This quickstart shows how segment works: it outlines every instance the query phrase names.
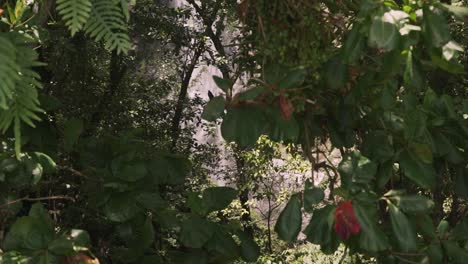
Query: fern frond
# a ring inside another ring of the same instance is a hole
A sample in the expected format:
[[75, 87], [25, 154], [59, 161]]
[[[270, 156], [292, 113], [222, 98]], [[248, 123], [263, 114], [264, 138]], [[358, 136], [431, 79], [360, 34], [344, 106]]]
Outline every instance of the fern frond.
[[120, 7], [115, 0], [94, 0], [91, 15], [88, 22], [85, 26], [85, 32], [97, 41], [103, 41], [107, 49], [111, 50], [115, 50], [119, 53], [126, 53], [130, 47], [130, 40], [127, 32], [127, 28], [125, 18]]
[[16, 54], [15, 50], [16, 48], [14, 44], [8, 38], [4, 36], [0, 36], [0, 94], [0, 108], [4, 109], [8, 109], [7, 103], [12, 97], [15, 89], [16, 83], [20, 78], [19, 71], [20, 73], [20, 67], [17, 62]]
[[[0, 36], [0, 58], [6, 59], [7, 63], [0, 64], [0, 99], [2, 99], [2, 107], [0, 110], [0, 132], [4, 133], [15, 122], [15, 129], [20, 125], [17, 123], [21, 121], [33, 127], [34, 127], [34, 121], [41, 121], [37, 114], [44, 111], [39, 108], [38, 94], [37, 89], [42, 87], [39, 74], [34, 71], [33, 67], [42, 65], [38, 60], [38, 55], [27, 43], [24, 37], [18, 34], [12, 33], [2, 33]], [[18, 133], [15, 131], [15, 136], [18, 141]]]
[[57, 8], [58, 12], [62, 17], [65, 22], [65, 24], [71, 32], [72, 37], [74, 35], [83, 28], [91, 14], [91, 9], [92, 5], [91, 0], [57, 0]]

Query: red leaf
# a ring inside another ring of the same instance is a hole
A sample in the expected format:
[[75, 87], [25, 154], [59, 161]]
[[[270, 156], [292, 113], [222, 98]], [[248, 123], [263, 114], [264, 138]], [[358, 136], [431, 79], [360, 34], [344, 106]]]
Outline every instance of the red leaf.
[[334, 229], [337, 234], [344, 240], [347, 240], [352, 233], [354, 235], [360, 233], [361, 227], [355, 215], [352, 205], [351, 201], [345, 201], [339, 206], [337, 208], [334, 215], [335, 222]]

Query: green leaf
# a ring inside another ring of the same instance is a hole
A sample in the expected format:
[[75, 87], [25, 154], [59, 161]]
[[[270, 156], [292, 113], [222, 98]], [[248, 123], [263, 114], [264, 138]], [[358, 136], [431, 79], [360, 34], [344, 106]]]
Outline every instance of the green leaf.
[[462, 219], [455, 227], [452, 231], [451, 233], [453, 237], [453, 239], [458, 241], [461, 240], [468, 240], [468, 219]]
[[48, 250], [57, 255], [70, 255], [74, 253], [73, 242], [65, 237], [59, 237], [51, 242], [48, 246]]
[[355, 24], [348, 35], [344, 44], [342, 51], [343, 60], [344, 62], [349, 64], [353, 64], [360, 59], [362, 52], [364, 47], [365, 41], [364, 37], [360, 34], [361, 27], [356, 24]]
[[178, 185], [184, 183], [186, 177], [190, 170], [190, 165], [189, 161], [185, 158], [173, 155], [166, 155], [152, 158], [147, 164], [147, 168], [150, 174], [157, 183], [164, 184]]
[[369, 45], [386, 51], [390, 51], [396, 48], [398, 44], [399, 38], [399, 34], [397, 26], [395, 24], [384, 21], [384, 18], [377, 16], [372, 21], [369, 34]]
[[84, 127], [83, 120], [74, 118], [67, 121], [64, 126], [64, 147], [67, 152], [71, 151], [78, 140], [82, 132]]
[[153, 244], [155, 237], [155, 233], [153, 225], [150, 217], [137, 217], [130, 222], [132, 223], [126, 223], [122, 225], [120, 229], [120, 235], [125, 241], [129, 248], [138, 251], [142, 251], [148, 248]]
[[445, 220], [441, 220], [437, 228], [437, 232], [439, 237], [444, 238], [448, 232], [450, 228], [449, 222]]
[[132, 218], [142, 210], [137, 206], [134, 195], [129, 193], [116, 193], [111, 196], [103, 208], [103, 212], [106, 217], [110, 220], [116, 222], [124, 222]]
[[197, 216], [193, 216], [185, 221], [182, 225], [180, 236], [180, 239], [183, 245], [190, 248], [200, 248], [204, 246], [210, 239], [215, 231], [215, 229], [212, 223]]
[[375, 217], [376, 213], [376, 209], [371, 205], [367, 206], [357, 202], [353, 202], [353, 208], [362, 230], [359, 239], [359, 243], [362, 248], [371, 252], [376, 252], [381, 251], [387, 249], [389, 245], [387, 236], [383, 233], [377, 225]]
[[143, 178], [147, 175], [148, 172], [145, 163], [140, 161], [141, 162], [136, 162], [120, 164], [119, 163], [113, 171], [113, 172], [116, 177], [122, 180], [129, 182], [135, 182]]
[[396, 206], [391, 203], [388, 203], [389, 210], [392, 229], [398, 242], [400, 250], [406, 252], [413, 251], [417, 249], [416, 240], [416, 234], [412, 225], [409, 221], [405, 214], [401, 211]]
[[226, 104], [226, 100], [221, 96], [217, 96], [210, 100], [210, 101], [205, 107], [201, 116], [204, 119], [210, 122], [214, 122], [215, 121], [220, 117], [222, 116]]
[[202, 250], [189, 250], [189, 252], [185, 252], [175, 251], [172, 257], [171, 258], [172, 261], [169, 263], [182, 264], [208, 264], [208, 257], [206, 252]]
[[84, 23], [85, 25], [90, 15], [91, 11], [92, 4], [90, 0], [57, 0], [57, 9], [58, 13], [62, 16], [63, 20], [65, 20], [65, 24], [69, 29], [71, 31], [71, 35], [74, 36], [79, 30], [83, 29]]
[[90, 247], [91, 243], [91, 239], [87, 231], [78, 229], [72, 229], [69, 234], [71, 239], [73, 242], [74, 250], [77, 251], [87, 250]]
[[419, 195], [413, 194], [415, 195], [393, 194], [390, 195], [386, 194], [385, 196], [389, 198], [392, 202], [394, 204], [405, 212], [408, 213], [415, 213], [413, 214], [421, 213], [425, 213], [429, 211], [434, 206], [434, 202], [425, 196]]
[[260, 251], [260, 247], [256, 244], [254, 240], [245, 233], [241, 231], [240, 231], [236, 233], [238, 237], [241, 242], [240, 246], [240, 250], [241, 256], [244, 261], [251, 262], [256, 262], [259, 257], [261, 253]]
[[268, 118], [270, 122], [268, 129], [268, 134], [271, 140], [279, 142], [282, 141], [290, 141], [294, 142], [298, 139], [300, 130], [299, 125], [297, 121], [293, 115], [288, 121], [283, 118], [279, 109], [268, 109], [267, 114]]
[[54, 237], [54, 233], [49, 230], [39, 219], [34, 217], [26, 216], [17, 219], [10, 228], [9, 232], [6, 235], [3, 246], [5, 251], [16, 250], [37, 250], [47, 248], [48, 244], [52, 241]]
[[248, 101], [253, 100], [263, 93], [265, 92], [265, 88], [261, 86], [256, 86], [258, 87], [255, 87], [239, 93], [234, 98], [240, 101]]
[[414, 142], [411, 142], [409, 147], [412, 152], [413, 153], [414, 153], [417, 158], [427, 164], [432, 164], [433, 160], [433, 155], [430, 146], [426, 144], [422, 144]]
[[237, 192], [235, 189], [228, 187], [211, 187], [203, 190], [202, 200], [204, 204], [205, 208], [207, 208], [208, 212], [220, 210], [225, 209], [237, 196]]
[[436, 237], [436, 230], [433, 222], [430, 216], [426, 214], [422, 215], [416, 215], [415, 221], [418, 233], [422, 234], [425, 237], [432, 239]]
[[326, 207], [320, 209], [314, 210], [312, 217], [309, 224], [304, 231], [304, 233], [307, 237], [308, 241], [314, 244], [324, 245], [330, 243], [332, 239], [333, 225], [334, 219], [333, 217], [336, 207], [331, 205], [327, 205]]
[[434, 168], [430, 165], [424, 163], [417, 159], [407, 151], [400, 154], [399, 161], [401, 167], [405, 176], [420, 186], [428, 189], [432, 188], [435, 184], [435, 173]]
[[458, 166], [460, 167], [456, 168], [455, 175], [454, 188], [456, 193], [460, 198], [464, 198], [464, 199], [468, 198], [468, 169], [463, 166]]
[[368, 136], [364, 140], [362, 151], [364, 155], [368, 157], [372, 157], [372, 160], [379, 161], [377, 162], [382, 163], [392, 159], [394, 154], [394, 150], [390, 140], [391, 137], [384, 131], [380, 130], [375, 130], [377, 131], [370, 132]]
[[313, 205], [315, 205], [322, 201], [324, 199], [325, 195], [323, 190], [318, 188], [313, 188], [309, 189], [306, 189], [304, 192], [304, 207], [306, 211], [311, 212], [313, 211]]
[[342, 181], [345, 186], [349, 186], [353, 182], [366, 184], [370, 182], [375, 176], [377, 172], [377, 164], [371, 161], [367, 158], [357, 151], [354, 151], [353, 153], [344, 156], [338, 167], [339, 172], [342, 174]]
[[301, 86], [304, 81], [307, 73], [304, 69], [296, 69], [289, 71], [285, 77], [278, 83], [278, 88], [281, 89], [299, 88], [300, 84]]
[[97, 42], [103, 40], [106, 49], [111, 50], [115, 50], [117, 54], [126, 53], [130, 49], [131, 45], [126, 22], [125, 16], [118, 1], [110, 0], [94, 0], [91, 14], [84, 28], [84, 31]]
[[232, 85], [231, 81], [229, 80], [227, 80], [217, 76], [213, 76], [213, 79], [218, 87], [227, 94], [230, 89], [231, 89]]
[[45, 173], [52, 173], [56, 171], [56, 164], [53, 159], [49, 156], [43, 153], [37, 152], [32, 153], [32, 155], [35, 161], [36, 160], [41, 164], [43, 168]]
[[[427, 130], [427, 122], [428, 116], [420, 109], [408, 109], [405, 116], [404, 121], [404, 132], [405, 138], [409, 141], [413, 141], [418, 138], [421, 138]], [[409, 96], [404, 98], [404, 103], [408, 105], [408, 107], [414, 107], [415, 103], [413, 100], [413, 96]]]
[[275, 226], [275, 230], [278, 234], [279, 238], [285, 241], [294, 241], [297, 237], [301, 229], [302, 222], [301, 203], [299, 196], [297, 194], [292, 196], [286, 206], [280, 214]]
[[248, 146], [253, 146], [256, 142], [259, 136], [264, 133], [268, 125], [264, 111], [261, 108], [253, 106], [244, 106], [246, 107], [233, 108], [229, 108], [221, 126], [221, 131], [224, 139], [228, 142], [235, 142], [241, 146], [245, 147]]
[[430, 243], [432, 244], [427, 247], [426, 251], [429, 257], [430, 263], [443, 263], [443, 255], [442, 245], [441, 247], [440, 243]]
[[451, 40], [449, 25], [443, 15], [436, 9], [432, 11], [427, 7], [423, 9], [424, 15], [423, 14], [424, 23], [423, 32], [426, 39], [426, 43], [433, 46], [437, 47], [441, 47]]
[[34, 218], [38, 220], [44, 228], [48, 229], [49, 232], [52, 233], [54, 232], [54, 225], [52, 220], [50, 217], [48, 212], [40, 202], [33, 204], [29, 212], [29, 216]]
[[348, 67], [337, 57], [335, 57], [330, 60], [329, 60], [325, 66], [325, 81], [329, 89], [336, 90], [343, 88], [346, 84], [348, 80]]
[[405, 85], [410, 88], [420, 89], [423, 87], [424, 81], [421, 74], [418, 66], [414, 60], [411, 49], [407, 54], [406, 65], [404, 75], [404, 77]]
[[205, 246], [206, 248], [214, 251], [224, 256], [232, 258], [238, 255], [239, 251], [239, 248], [234, 240], [230, 234], [226, 233], [220, 228], [219, 227], [211, 238], [206, 244]]
[[453, 60], [452, 61], [448, 61], [443, 58], [438, 54], [434, 52], [432, 53], [431, 54], [431, 61], [434, 66], [438, 67], [443, 70], [453, 74], [461, 74], [465, 73], [465, 70], [463, 65]]
[[441, 4], [442, 7], [447, 11], [453, 14], [455, 17], [456, 18], [462, 21], [467, 22], [468, 20], [468, 7], [450, 5], [446, 4]]
[[466, 261], [468, 258], [468, 252], [464, 249], [459, 246], [456, 242], [452, 241], [444, 241], [442, 244], [447, 254], [447, 255], [451, 261], [448, 263], [462, 264], [466, 263]]
[[159, 194], [157, 193], [144, 192], [144, 193], [139, 194], [136, 199], [139, 204], [144, 208], [148, 210], [155, 211], [157, 211], [166, 207], [167, 207], [167, 203], [163, 200]]
[[453, 58], [457, 57], [458, 53], [459, 53], [464, 51], [463, 47], [454, 41], [449, 41], [448, 43], [443, 46], [442, 51], [443, 58], [448, 61], [449, 61]]
[[386, 162], [379, 165], [376, 176], [377, 180], [377, 187], [381, 189], [383, 189], [393, 175], [393, 162], [391, 161], [387, 162]]

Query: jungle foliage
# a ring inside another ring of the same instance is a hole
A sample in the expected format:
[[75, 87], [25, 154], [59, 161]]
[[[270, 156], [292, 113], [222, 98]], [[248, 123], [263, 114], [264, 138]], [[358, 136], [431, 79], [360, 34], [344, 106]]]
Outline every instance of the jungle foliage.
[[[342, 254], [340, 263], [349, 255], [353, 262], [404, 263], [465, 263], [468, 258], [468, 73], [467, 35], [468, 10], [466, 1], [407, 0], [399, 1], [369, 0], [352, 1], [258, 0], [186, 0], [177, 8], [163, 1], [99, 0], [8, 0], [0, 3], [0, 263], [217, 263], [285, 261], [276, 250], [292, 249], [305, 243], [316, 244], [324, 254]], [[187, 95], [198, 67], [213, 66], [220, 74], [209, 79], [219, 88], [206, 104], [201, 97]], [[218, 127], [235, 164], [234, 173], [223, 167], [219, 146], [193, 139], [198, 131], [207, 131], [206, 138]], [[266, 228], [256, 217], [251, 200], [268, 202]], [[280, 180], [298, 174], [307, 176], [295, 186], [281, 185]], [[233, 174], [226, 186], [216, 186], [210, 177]], [[329, 158], [333, 151], [341, 156], [337, 162]], [[325, 175], [321, 182], [315, 182], [316, 174]], [[275, 218], [270, 212], [283, 207]], [[287, 161], [278, 166], [279, 158]]]

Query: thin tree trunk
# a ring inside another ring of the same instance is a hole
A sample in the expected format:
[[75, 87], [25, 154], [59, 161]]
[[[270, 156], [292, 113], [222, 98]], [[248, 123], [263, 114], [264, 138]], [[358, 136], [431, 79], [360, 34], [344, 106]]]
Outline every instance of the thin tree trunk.
[[106, 110], [117, 92], [126, 71], [127, 67], [122, 62], [123, 59], [121, 55], [118, 55], [116, 51], [112, 51], [111, 58], [109, 68], [109, 81], [108, 88], [101, 97], [101, 99], [92, 115], [89, 120], [89, 124], [87, 129], [84, 134], [88, 136], [93, 134], [98, 130], [99, 124], [102, 120], [104, 116]]
[[182, 120], [182, 113], [184, 108], [184, 104], [186, 100], [188, 92], [188, 89], [193, 72], [196, 66], [203, 51], [203, 42], [200, 42], [197, 46], [195, 52], [191, 61], [187, 68], [187, 70], [183, 73], [182, 78], [181, 88], [179, 93], [171, 128], [171, 137], [172, 141], [171, 146], [171, 151], [175, 153], [180, 133], [180, 124]]
[[237, 169], [238, 176], [238, 180], [237, 184], [239, 189], [241, 190], [239, 194], [239, 198], [242, 208], [244, 212], [241, 217], [241, 222], [245, 232], [251, 237], [253, 238], [254, 234], [254, 230], [252, 224], [251, 214], [251, 210], [249, 204], [248, 205], [250, 191], [249, 188], [246, 188], [247, 184], [247, 176], [244, 170], [245, 165], [245, 161], [241, 155], [241, 150], [235, 148], [236, 153], [235, 157]]

